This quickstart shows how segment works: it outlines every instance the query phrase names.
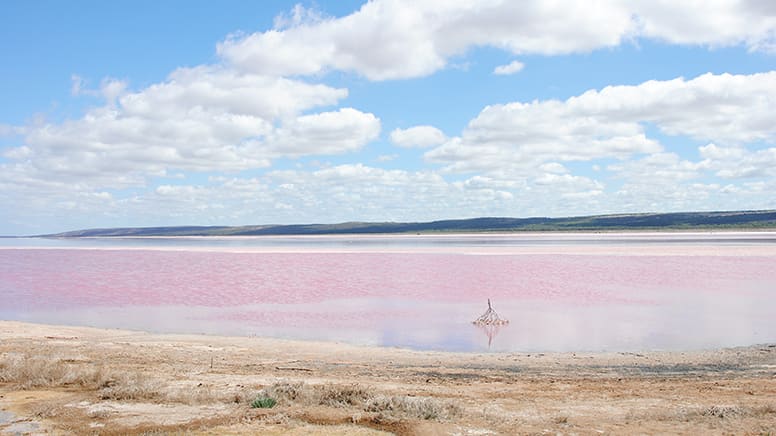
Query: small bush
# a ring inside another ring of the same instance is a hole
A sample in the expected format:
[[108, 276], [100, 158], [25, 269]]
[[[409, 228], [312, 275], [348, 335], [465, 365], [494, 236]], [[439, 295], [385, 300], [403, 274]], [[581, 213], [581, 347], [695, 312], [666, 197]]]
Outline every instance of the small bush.
[[100, 398], [104, 400], [124, 401], [131, 400], [160, 400], [165, 399], [162, 393], [165, 387], [160, 381], [146, 376], [140, 373], [132, 373], [128, 374], [118, 374], [114, 377], [104, 382], [99, 392]]
[[370, 398], [370, 394], [366, 390], [355, 384], [342, 386], [338, 385], [328, 384], [316, 387], [317, 403], [321, 405], [341, 408], [351, 406], [357, 406], [361, 405]]
[[428, 420], [442, 420], [460, 414], [461, 411], [459, 407], [449, 402], [427, 397], [389, 396], [378, 395], [369, 399], [366, 404], [365, 411], [384, 413], [400, 417], [410, 417]]
[[263, 388], [259, 394], [261, 396], [273, 398], [287, 402], [292, 402], [300, 399], [307, 394], [309, 390], [304, 383], [298, 382], [277, 382], [270, 386]]
[[251, 404], [251, 408], [272, 408], [278, 403], [275, 399], [268, 397], [257, 397]]

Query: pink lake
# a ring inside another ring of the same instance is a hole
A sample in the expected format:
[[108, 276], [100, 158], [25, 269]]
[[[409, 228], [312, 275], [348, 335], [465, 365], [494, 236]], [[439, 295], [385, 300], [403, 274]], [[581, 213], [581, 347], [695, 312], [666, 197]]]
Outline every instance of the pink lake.
[[[88, 241], [18, 241], [0, 248], [0, 318], [5, 319], [168, 332], [264, 336], [411, 348], [468, 351], [582, 351], [710, 348], [776, 342], [776, 241], [773, 234], [739, 234], [707, 235], [529, 235], [418, 237], [361, 237], [92, 240]], [[470, 323], [485, 310], [488, 297], [500, 315], [511, 323], [495, 331], [475, 327]]]

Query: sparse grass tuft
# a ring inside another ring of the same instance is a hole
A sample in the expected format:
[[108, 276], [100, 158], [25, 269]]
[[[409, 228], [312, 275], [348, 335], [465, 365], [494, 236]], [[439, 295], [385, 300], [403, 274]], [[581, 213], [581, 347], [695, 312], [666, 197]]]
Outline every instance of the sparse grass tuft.
[[278, 403], [275, 399], [268, 397], [257, 397], [251, 404], [251, 408], [272, 408]]

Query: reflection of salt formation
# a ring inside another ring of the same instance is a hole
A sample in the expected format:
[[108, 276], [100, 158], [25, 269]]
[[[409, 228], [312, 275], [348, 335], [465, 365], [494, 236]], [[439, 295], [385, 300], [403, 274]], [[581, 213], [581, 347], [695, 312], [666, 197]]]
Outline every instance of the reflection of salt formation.
[[500, 318], [499, 316], [492, 308], [490, 300], [488, 298], [488, 308], [486, 312], [472, 323], [479, 326], [494, 326], [505, 325], [509, 323], [509, 321]]
[[488, 348], [490, 348], [494, 339], [497, 335], [501, 327], [500, 325], [478, 325], [478, 328], [485, 333], [488, 338]]

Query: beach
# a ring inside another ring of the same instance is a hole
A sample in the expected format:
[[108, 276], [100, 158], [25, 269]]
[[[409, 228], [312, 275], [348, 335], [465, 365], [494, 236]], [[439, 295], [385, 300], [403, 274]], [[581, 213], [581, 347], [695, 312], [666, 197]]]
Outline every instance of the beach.
[[[776, 344], [685, 352], [511, 353], [455, 353], [249, 337], [156, 334], [134, 331], [0, 321], [0, 434], [159, 434], [184, 432], [188, 434], [535, 434], [545, 433], [582, 434], [700, 434], [768, 434], [776, 431]], [[272, 408], [251, 408], [256, 397], [272, 397], [278, 403]]]

